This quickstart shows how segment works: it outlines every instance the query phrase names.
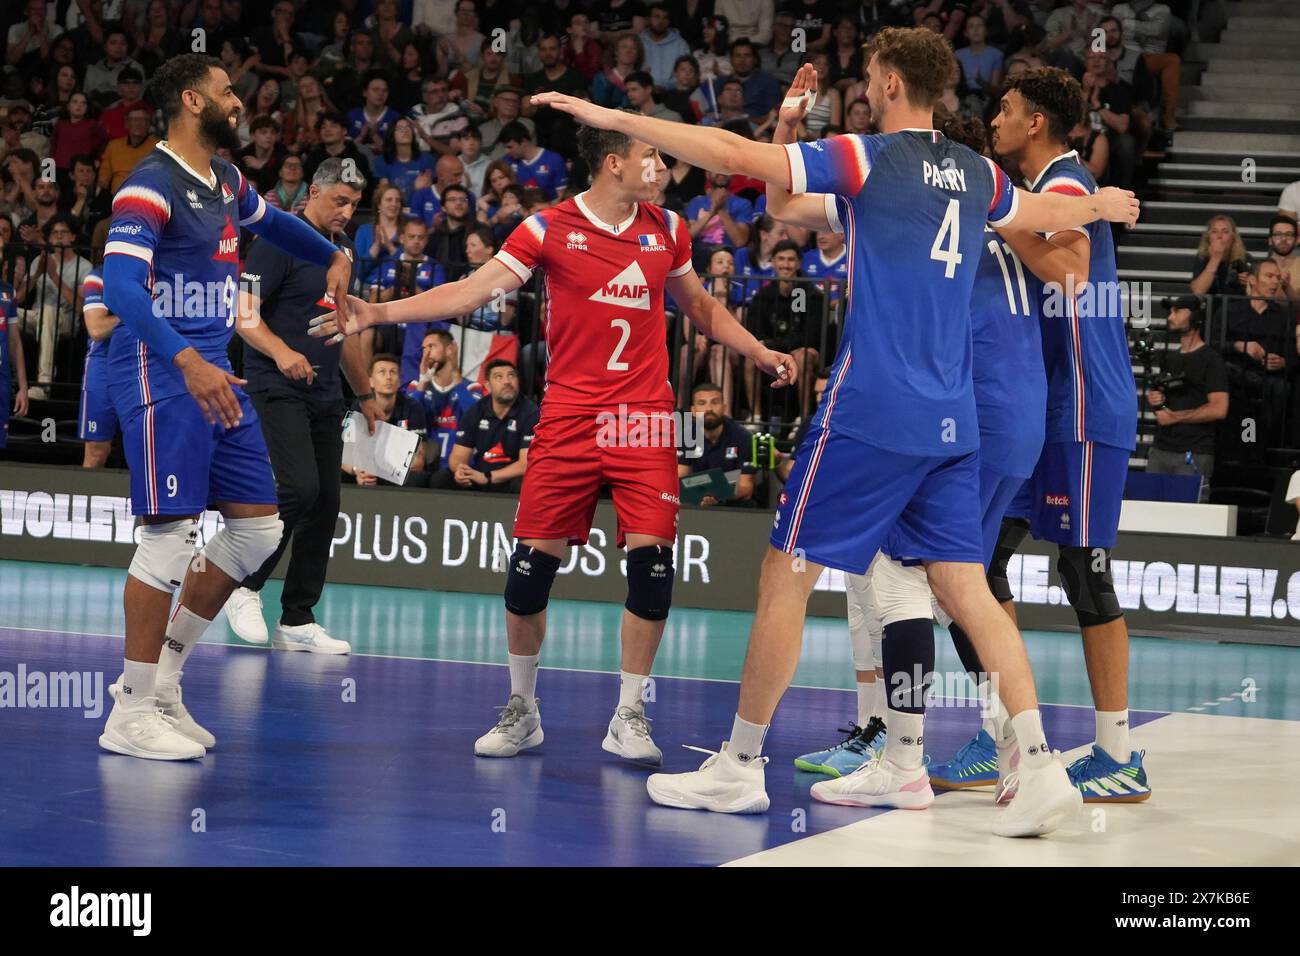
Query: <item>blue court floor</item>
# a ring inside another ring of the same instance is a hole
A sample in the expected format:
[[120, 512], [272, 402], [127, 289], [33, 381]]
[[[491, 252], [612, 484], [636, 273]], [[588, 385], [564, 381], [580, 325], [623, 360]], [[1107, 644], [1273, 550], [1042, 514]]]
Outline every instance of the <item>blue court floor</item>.
[[[329, 587], [319, 617], [357, 652], [343, 659], [279, 653], [241, 644], [219, 618], [186, 667], [186, 702], [219, 742], [203, 761], [174, 765], [103, 753], [95, 744], [108, 708], [103, 690], [121, 670], [121, 571], [0, 561], [0, 865], [530, 865], [909, 864], [1278, 863], [1300, 859], [1300, 825], [1289, 770], [1300, 758], [1300, 650], [1138, 638], [1133, 641], [1134, 746], [1145, 747], [1155, 795], [1147, 804], [1089, 812], [1049, 841], [1004, 841], [987, 834], [995, 811], [988, 791], [943, 795], [928, 812], [864, 811], [815, 803], [807, 792], [817, 777], [793, 770], [794, 755], [832, 742], [854, 709], [847, 634], [842, 620], [809, 619], [801, 667], [767, 740], [770, 812], [758, 817], [729, 817], [655, 807], [644, 793], [644, 770], [599, 749], [617, 693], [617, 605], [553, 601], [539, 690], [547, 742], [513, 761], [474, 758], [472, 741], [491, 726], [508, 690], [500, 598], [342, 586]], [[668, 770], [692, 769], [705, 757], [680, 745], [714, 748], [730, 728], [749, 615], [684, 609], [673, 613], [663, 643], [650, 711]], [[1066, 751], [1089, 743], [1094, 727], [1077, 636], [1031, 633], [1028, 638], [1052, 745]], [[2, 695], [6, 675], [83, 673], [91, 697], [72, 706], [16, 706]], [[978, 721], [975, 708], [950, 699], [930, 710], [926, 728], [932, 752], [945, 757], [968, 738]], [[939, 671], [960, 671], [945, 634], [939, 635]], [[278, 584], [266, 592], [268, 617], [277, 611]]]

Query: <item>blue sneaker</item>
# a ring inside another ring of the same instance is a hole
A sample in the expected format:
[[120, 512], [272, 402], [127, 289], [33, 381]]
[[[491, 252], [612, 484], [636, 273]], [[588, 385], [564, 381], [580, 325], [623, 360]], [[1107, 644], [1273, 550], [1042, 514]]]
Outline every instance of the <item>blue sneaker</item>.
[[1081, 793], [1085, 803], [1103, 803], [1114, 802], [1129, 803], [1146, 801], [1152, 794], [1142, 761], [1145, 752], [1133, 751], [1127, 763], [1119, 763], [1095, 743], [1090, 753], [1081, 757], [1067, 768], [1068, 775], [1071, 781]]
[[992, 737], [982, 728], [974, 739], [961, 748], [951, 760], [930, 767], [930, 781], [932, 788], [939, 790], [956, 790], [998, 783], [999, 779], [996, 747]]
[[828, 749], [803, 755], [795, 759], [795, 766], [803, 771], [821, 774], [836, 778], [849, 774], [873, 758], [884, 744], [886, 730], [884, 722], [878, 718], [872, 717], [865, 728], [854, 725], [851, 729], [839, 728], [848, 735], [844, 741]]

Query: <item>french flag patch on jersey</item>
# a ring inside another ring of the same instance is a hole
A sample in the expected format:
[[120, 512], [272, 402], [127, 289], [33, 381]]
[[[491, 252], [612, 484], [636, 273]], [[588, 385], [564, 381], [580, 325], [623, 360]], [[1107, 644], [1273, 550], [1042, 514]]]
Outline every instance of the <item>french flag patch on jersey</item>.
[[666, 247], [663, 243], [662, 236], [658, 234], [641, 234], [639, 237], [640, 248], [644, 251], [666, 251]]

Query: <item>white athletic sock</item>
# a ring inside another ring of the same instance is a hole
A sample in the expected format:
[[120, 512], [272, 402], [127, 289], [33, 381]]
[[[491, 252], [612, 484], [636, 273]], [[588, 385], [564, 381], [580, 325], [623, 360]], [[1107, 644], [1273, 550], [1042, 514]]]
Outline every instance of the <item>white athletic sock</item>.
[[985, 680], [979, 684], [978, 691], [981, 702], [983, 716], [981, 722], [981, 727], [996, 742], [1007, 741], [1013, 734], [1010, 718], [1000, 697], [996, 695], [990, 681]]
[[1119, 763], [1127, 763], [1131, 755], [1129, 735], [1129, 711], [1125, 710], [1110, 712], [1096, 711], [1096, 744]]
[[877, 682], [875, 681], [867, 682], [857, 681], [856, 686], [857, 714], [856, 724], [860, 727], [865, 727], [870, 720]]
[[535, 708], [535, 695], [537, 679], [537, 672], [540, 655], [517, 655], [509, 652], [508, 658], [511, 682], [511, 693], [519, 695], [524, 699], [527, 709], [531, 711]]
[[885, 750], [885, 757], [900, 768], [911, 770], [919, 768], [923, 764], [924, 748], [923, 737], [924, 715], [889, 709], [885, 718], [888, 728]]
[[619, 708], [626, 707], [637, 709], [644, 709], [644, 700], [643, 696], [645, 684], [648, 679], [648, 675], [637, 675], [624, 671], [620, 671], [620, 685]]
[[120, 698], [122, 708], [139, 708], [145, 698], [154, 698], [158, 664], [124, 659], [123, 677]]
[[184, 606], [178, 603], [168, 624], [157, 668], [156, 687], [160, 697], [173, 697], [185, 662], [211, 623]]
[[1021, 767], [1030, 770], [1039, 769], [1046, 766], [1053, 758], [1047, 743], [1042, 726], [1041, 715], [1039, 709], [1027, 709], [1011, 717], [1011, 723], [1019, 746]]
[[727, 752], [744, 764], [761, 755], [764, 738], [769, 726], [753, 724], [744, 720], [737, 714], [734, 719], [732, 732], [729, 741], [730, 745]]

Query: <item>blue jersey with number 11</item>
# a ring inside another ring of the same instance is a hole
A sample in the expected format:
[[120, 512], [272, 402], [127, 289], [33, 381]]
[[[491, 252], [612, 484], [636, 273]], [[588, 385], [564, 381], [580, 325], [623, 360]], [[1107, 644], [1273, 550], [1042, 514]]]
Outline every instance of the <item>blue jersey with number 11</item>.
[[843, 198], [826, 206], [831, 227], [845, 232], [849, 258], [846, 327], [830, 377], [830, 386], [813, 423], [887, 450], [909, 455], [953, 457], [978, 449], [979, 436], [972, 376], [971, 296], [984, 243], [984, 224], [1006, 225], [1017, 211], [1017, 194], [1005, 173], [990, 161], [934, 130], [908, 130], [889, 134], [839, 136], [821, 141], [786, 145], [793, 193], [831, 192]]

